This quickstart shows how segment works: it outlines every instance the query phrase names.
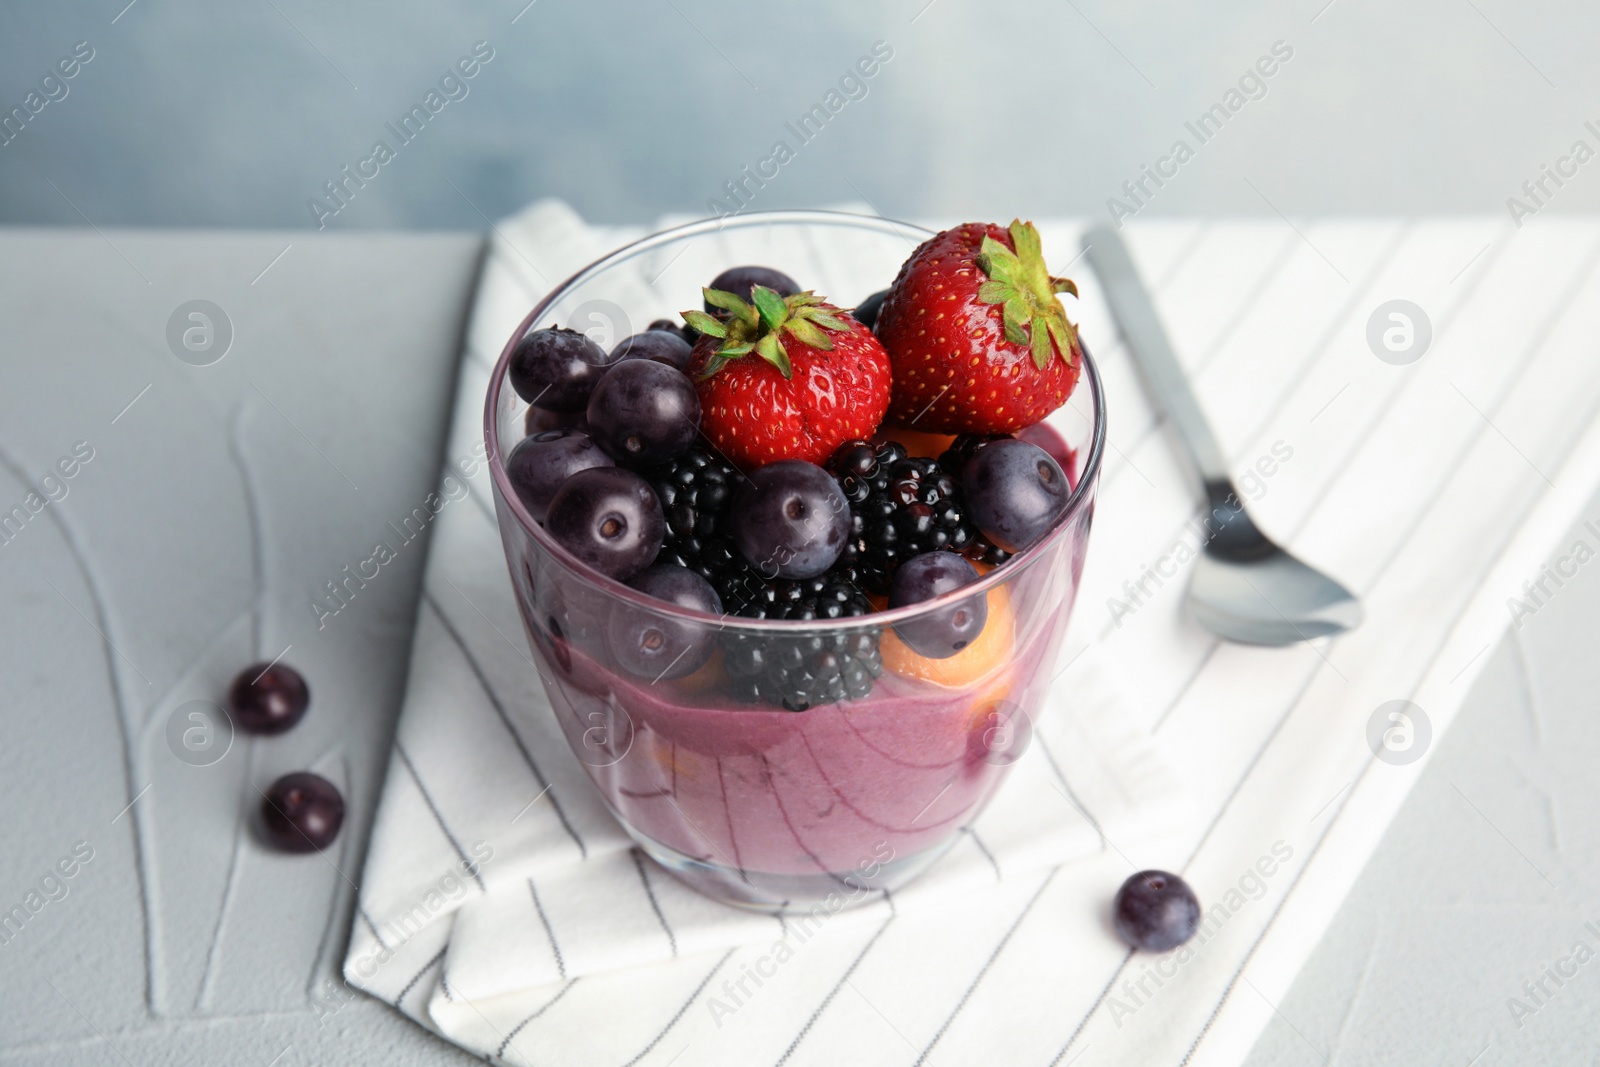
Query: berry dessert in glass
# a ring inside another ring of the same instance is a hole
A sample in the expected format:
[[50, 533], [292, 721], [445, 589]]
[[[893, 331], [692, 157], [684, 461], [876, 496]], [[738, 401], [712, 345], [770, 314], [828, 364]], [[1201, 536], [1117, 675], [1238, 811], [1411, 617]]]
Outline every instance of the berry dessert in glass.
[[[772, 909], [857, 902], [901, 886], [931, 865], [993, 796], [1031, 737], [1031, 716], [1041, 711], [1081, 574], [1105, 434], [1099, 380], [1061, 301], [1073, 283], [1049, 275], [1034, 226], [969, 224], [936, 234], [887, 220], [827, 212], [770, 212], [693, 224], [645, 238], [585, 268], [541, 300], [506, 344], [488, 391], [486, 431], [498, 521], [529, 641], [555, 716], [607, 805], [643, 851], [692, 887], [728, 902]], [[629, 326], [605, 346], [564, 324], [591, 321], [596, 307]]]

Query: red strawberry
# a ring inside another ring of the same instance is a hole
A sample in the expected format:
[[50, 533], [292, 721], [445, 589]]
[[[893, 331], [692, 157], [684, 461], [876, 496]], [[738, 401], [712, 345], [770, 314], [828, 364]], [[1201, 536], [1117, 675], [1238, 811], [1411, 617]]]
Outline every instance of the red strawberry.
[[703, 334], [691, 355], [690, 374], [696, 381], [702, 407], [702, 432], [712, 445], [737, 466], [748, 471], [778, 460], [801, 459], [820, 465], [846, 440], [872, 436], [889, 403], [890, 360], [876, 337], [853, 317], [808, 291], [786, 297], [757, 284], [748, 303], [733, 293], [704, 289], [707, 305], [725, 310], [729, 316], [720, 319], [700, 311], [684, 311], [684, 319]]
[[889, 411], [890, 419], [919, 430], [947, 433], [1011, 433], [1038, 422], [1066, 401], [1081, 375], [1081, 345], [1056, 293], [1078, 293], [1071, 281], [1050, 276], [1045, 266], [1038, 234], [1032, 223], [1014, 221], [1008, 230], [992, 224], [969, 223], [938, 234], [921, 244], [904, 264], [881, 308], [876, 330], [893, 363], [893, 393]]

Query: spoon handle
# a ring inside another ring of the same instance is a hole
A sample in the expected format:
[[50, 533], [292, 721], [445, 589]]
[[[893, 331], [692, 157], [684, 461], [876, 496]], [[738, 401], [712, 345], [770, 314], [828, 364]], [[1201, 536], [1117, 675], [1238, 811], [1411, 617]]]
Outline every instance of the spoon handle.
[[1149, 295], [1118, 232], [1102, 225], [1091, 230], [1083, 237], [1084, 252], [1099, 279], [1112, 315], [1125, 339], [1147, 391], [1157, 408], [1165, 411], [1190, 456], [1197, 474], [1209, 493], [1231, 482], [1227, 465], [1218, 442], [1177, 359]]

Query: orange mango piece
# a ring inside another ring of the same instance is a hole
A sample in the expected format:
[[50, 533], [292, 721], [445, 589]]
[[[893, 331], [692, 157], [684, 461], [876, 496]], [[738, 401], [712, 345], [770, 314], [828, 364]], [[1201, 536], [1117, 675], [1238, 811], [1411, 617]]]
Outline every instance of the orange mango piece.
[[983, 631], [968, 647], [948, 658], [940, 659], [925, 657], [911, 649], [890, 628], [881, 637], [880, 648], [885, 668], [903, 677], [924, 681], [950, 688], [964, 688], [987, 682], [985, 693], [1003, 694], [1010, 684], [1010, 666], [1014, 645], [1015, 619], [1005, 587], [1001, 586], [990, 591], [987, 597], [988, 618]]

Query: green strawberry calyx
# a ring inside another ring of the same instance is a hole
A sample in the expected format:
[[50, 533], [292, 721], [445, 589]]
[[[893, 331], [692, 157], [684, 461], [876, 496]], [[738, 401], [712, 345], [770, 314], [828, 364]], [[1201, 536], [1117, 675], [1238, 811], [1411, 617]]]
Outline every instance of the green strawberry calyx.
[[1075, 326], [1067, 319], [1065, 310], [1056, 293], [1064, 292], [1079, 295], [1072, 280], [1051, 276], [1046, 268], [1039, 233], [1032, 223], [1015, 220], [1008, 228], [1015, 250], [989, 236], [984, 236], [976, 262], [988, 279], [981, 284], [977, 295], [983, 303], [1003, 306], [1003, 328], [1007, 340], [1030, 348], [1037, 369], [1046, 369], [1052, 357], [1052, 344], [1069, 366], [1073, 363], [1078, 345]]
[[783, 342], [784, 334], [817, 350], [832, 350], [833, 342], [828, 333], [849, 331], [852, 325], [837, 315], [838, 310], [809, 289], [785, 298], [769, 287], [755, 285], [749, 302], [734, 293], [708, 288], [702, 289], [706, 303], [728, 313], [726, 319], [698, 310], [682, 311], [683, 319], [698, 332], [722, 340], [698, 377], [704, 381], [730, 362], [753, 352], [779, 370], [787, 380], [792, 378], [792, 366]]

